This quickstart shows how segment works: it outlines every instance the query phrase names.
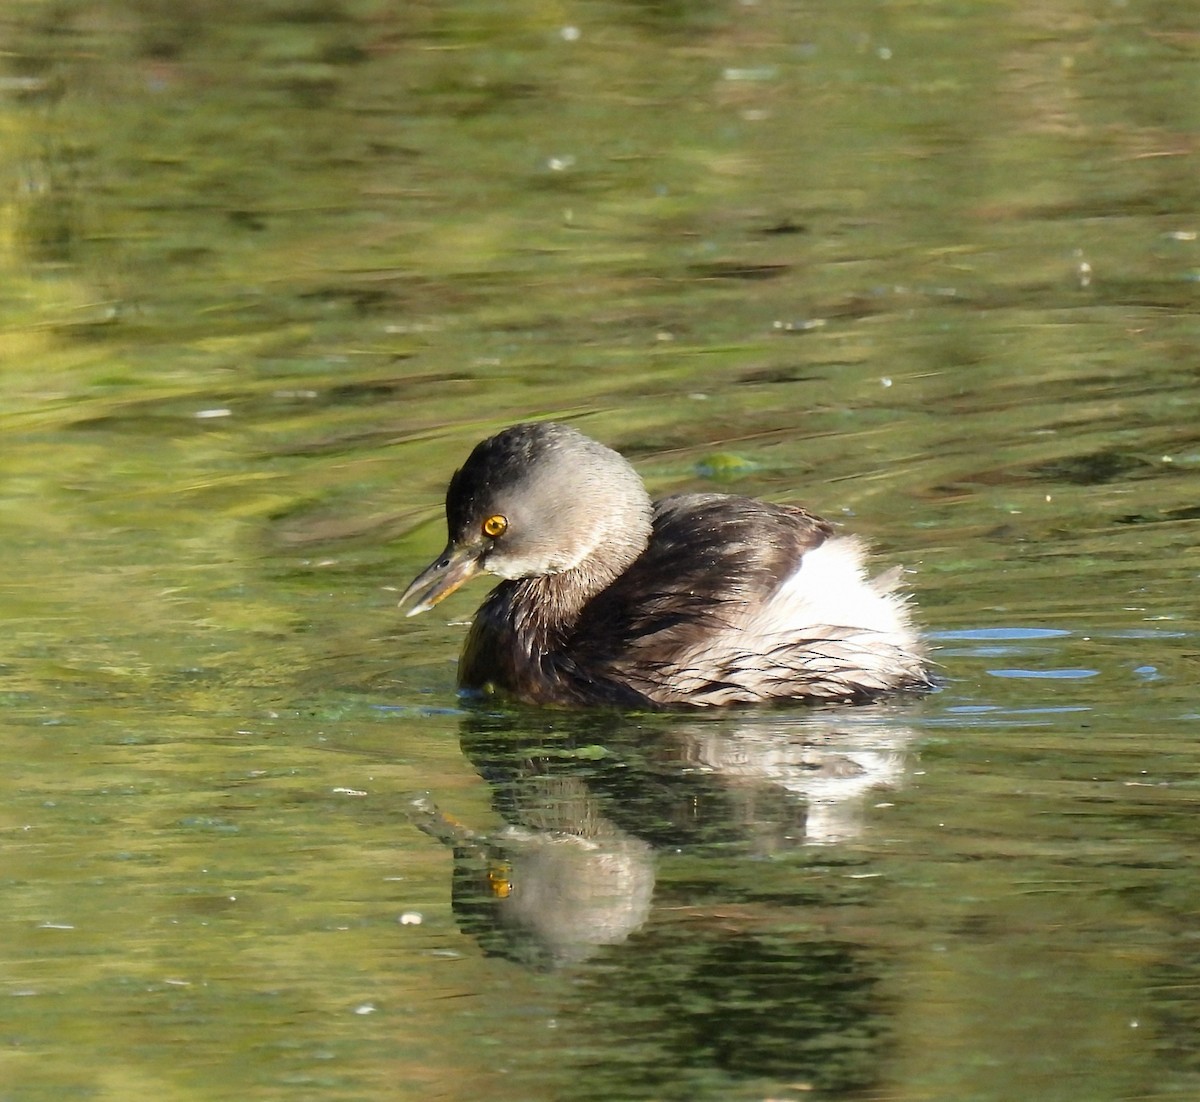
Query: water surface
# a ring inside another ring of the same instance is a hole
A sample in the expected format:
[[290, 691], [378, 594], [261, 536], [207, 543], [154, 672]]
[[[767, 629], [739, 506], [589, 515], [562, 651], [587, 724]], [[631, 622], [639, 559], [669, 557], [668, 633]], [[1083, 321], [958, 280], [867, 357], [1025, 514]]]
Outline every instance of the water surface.
[[[4, 380], [0, 497], [0, 750], [3, 754], [0, 1098], [41, 1099], [1063, 1099], [1189, 1098], [1200, 1092], [1198, 556], [1196, 26], [1190, 4], [740, 4], [271, 4], [22, 2], [6, 8], [0, 351]], [[936, 651], [942, 689], [928, 698], [861, 709], [689, 716], [577, 715], [461, 706], [453, 663], [480, 588], [411, 621], [395, 612], [396, 592], [440, 546], [445, 479], [478, 437], [519, 418], [563, 417], [630, 455], [654, 492], [719, 487], [808, 505], [871, 539], [883, 563], [904, 562]]]

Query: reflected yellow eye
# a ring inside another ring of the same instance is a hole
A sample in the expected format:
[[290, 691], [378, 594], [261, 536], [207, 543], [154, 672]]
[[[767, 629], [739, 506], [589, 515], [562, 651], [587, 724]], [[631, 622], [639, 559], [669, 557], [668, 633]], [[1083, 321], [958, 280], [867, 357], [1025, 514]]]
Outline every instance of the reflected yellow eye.
[[497, 538], [505, 532], [508, 526], [507, 518], [499, 514], [488, 517], [482, 524], [482, 531], [484, 535], [490, 538]]

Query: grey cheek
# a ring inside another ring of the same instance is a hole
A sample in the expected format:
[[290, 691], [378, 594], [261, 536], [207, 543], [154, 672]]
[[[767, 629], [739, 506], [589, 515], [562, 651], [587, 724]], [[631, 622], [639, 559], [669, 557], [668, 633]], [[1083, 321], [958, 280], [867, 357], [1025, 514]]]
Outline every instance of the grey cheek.
[[503, 551], [491, 550], [482, 555], [480, 562], [483, 570], [493, 575], [507, 579], [518, 576], [512, 572], [514, 565], [510, 557], [505, 555]]

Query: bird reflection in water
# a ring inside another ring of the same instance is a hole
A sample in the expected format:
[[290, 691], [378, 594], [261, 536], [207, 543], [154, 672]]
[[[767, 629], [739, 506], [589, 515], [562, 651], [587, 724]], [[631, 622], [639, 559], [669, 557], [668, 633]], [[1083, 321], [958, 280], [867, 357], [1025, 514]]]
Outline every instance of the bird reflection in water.
[[663, 854], [718, 852], [760, 859], [803, 847], [835, 846], [860, 836], [875, 798], [903, 783], [913, 734], [884, 709], [864, 708], [834, 713], [744, 713], [721, 720], [602, 715], [538, 721], [533, 713], [474, 715], [464, 722], [463, 748], [492, 789], [494, 807], [506, 822], [497, 830], [476, 829], [447, 817], [429, 795], [414, 800], [409, 811], [416, 825], [454, 850], [453, 901], [460, 925], [488, 951], [546, 969], [583, 962], [601, 947], [619, 944], [644, 925], [651, 914], [658, 862]]

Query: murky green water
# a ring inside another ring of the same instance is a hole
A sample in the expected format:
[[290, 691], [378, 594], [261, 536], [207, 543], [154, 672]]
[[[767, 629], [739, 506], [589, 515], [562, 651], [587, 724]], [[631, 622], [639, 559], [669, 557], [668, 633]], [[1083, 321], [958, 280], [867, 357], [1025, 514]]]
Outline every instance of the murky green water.
[[[1200, 788], [1197, 610], [1200, 466], [1197, 22], [1192, 4], [714, 3], [102, 3], [26, 1], [4, 7], [0, 240], [0, 617], [0, 838], [0, 1099], [688, 1099], [1184, 1099], [1200, 1094]], [[869, 536], [885, 561], [906, 561], [945, 679], [940, 694], [888, 708], [661, 717], [462, 712], [453, 694], [454, 662], [478, 589], [415, 621], [395, 612], [396, 591], [441, 543], [440, 496], [449, 473], [475, 439], [506, 422], [552, 413], [629, 453], [656, 492], [711, 485], [807, 504]]]

